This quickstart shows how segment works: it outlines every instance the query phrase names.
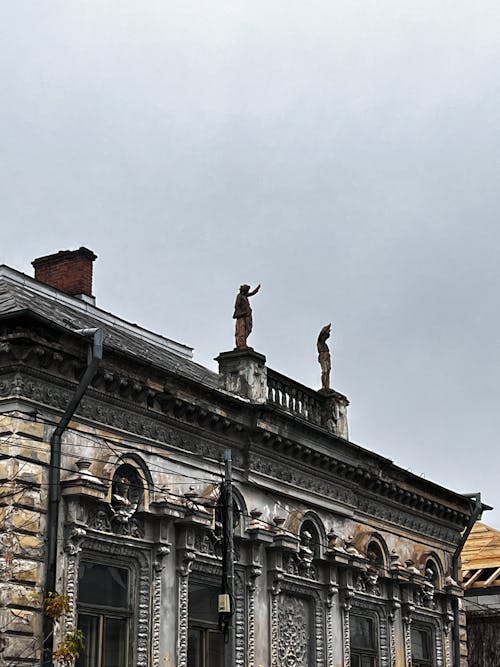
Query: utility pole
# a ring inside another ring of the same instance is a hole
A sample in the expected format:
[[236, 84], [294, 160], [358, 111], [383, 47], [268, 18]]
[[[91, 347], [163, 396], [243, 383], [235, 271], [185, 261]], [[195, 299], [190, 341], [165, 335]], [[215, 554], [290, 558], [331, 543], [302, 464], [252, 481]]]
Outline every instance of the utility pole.
[[236, 667], [235, 627], [234, 576], [234, 533], [233, 510], [232, 469], [232, 453], [230, 449], [227, 449], [224, 454], [225, 470], [225, 497], [226, 505], [224, 515], [225, 515], [227, 543], [227, 551], [223, 556], [226, 560], [227, 590], [230, 600], [230, 613], [228, 627], [228, 638], [225, 647], [225, 667]]

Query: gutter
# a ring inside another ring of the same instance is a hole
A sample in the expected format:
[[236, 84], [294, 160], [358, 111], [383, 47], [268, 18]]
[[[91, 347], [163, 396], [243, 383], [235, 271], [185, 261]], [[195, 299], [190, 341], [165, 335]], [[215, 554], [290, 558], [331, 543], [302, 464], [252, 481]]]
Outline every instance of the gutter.
[[[103, 355], [103, 332], [100, 328], [77, 329], [75, 333], [88, 337], [92, 337], [92, 347], [89, 351], [88, 365], [71, 400], [65, 410], [51, 437], [50, 444], [51, 449], [49, 471], [49, 497], [47, 515], [47, 568], [45, 582], [45, 597], [51, 592], [56, 592], [57, 552], [59, 515], [61, 492], [60, 486], [61, 478], [61, 438], [73, 416], [84, 394], [95, 376]], [[43, 650], [43, 666], [53, 667], [53, 621], [44, 615]]]
[[[490, 507], [481, 503], [481, 492], [471, 494], [464, 494], [464, 496], [475, 502], [467, 525], [452, 557], [452, 577], [458, 584], [459, 572], [459, 559], [466, 541], [476, 522], [481, 516], [483, 510], [493, 509]], [[453, 662], [454, 667], [461, 667], [460, 645], [459, 602], [459, 597], [453, 598], [453, 644], [454, 648], [453, 653], [454, 657]]]

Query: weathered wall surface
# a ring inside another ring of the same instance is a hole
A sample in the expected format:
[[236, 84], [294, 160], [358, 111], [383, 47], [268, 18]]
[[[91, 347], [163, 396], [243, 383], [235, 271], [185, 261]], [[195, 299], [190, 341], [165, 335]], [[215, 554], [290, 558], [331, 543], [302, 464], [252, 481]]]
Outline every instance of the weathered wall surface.
[[498, 667], [500, 664], [500, 613], [487, 613], [483, 614], [473, 613], [467, 614], [467, 627], [469, 662], [469, 667]]
[[[237, 667], [281, 667], [290, 656], [289, 665], [349, 667], [351, 616], [366, 612], [375, 623], [382, 663], [388, 667], [404, 667], [411, 653], [411, 622], [421, 623], [432, 629], [436, 667], [451, 667], [451, 600], [457, 589], [446, 580], [453, 550], [466, 519], [467, 503], [454, 494], [400, 470], [381, 457], [348, 443], [336, 430], [346, 415], [337, 414], [326, 429], [320, 417], [311, 422], [315, 404], [303, 412], [313, 390], [284, 401], [283, 394], [293, 396], [293, 388], [276, 385], [274, 401], [254, 404], [142, 361], [109, 352], [62, 439], [62, 493], [58, 547], [58, 591], [69, 595], [70, 610], [56, 637], [76, 622], [78, 607], [78, 569], [82, 559], [111, 559], [131, 567], [134, 601], [133, 637], [134, 667], [187, 666], [188, 583], [195, 578], [213, 583], [221, 580], [220, 546], [212, 511], [221, 477], [220, 461], [227, 447], [232, 451], [237, 499], [242, 513], [236, 541], [237, 582], [235, 599], [238, 634]], [[3, 526], [1, 599], [7, 645], [2, 656], [22, 666], [39, 659], [42, 639], [40, 609], [43, 581], [48, 445], [53, 428], [71, 398], [85, 365], [86, 349], [81, 341], [39, 326], [36, 335], [23, 323], [1, 351], [2, 379], [0, 398], [3, 445], [0, 461], [5, 490], [0, 505]], [[141, 492], [136, 500], [121, 489], [125, 474]], [[370, 564], [369, 545], [375, 539], [380, 546], [382, 562]], [[429, 558], [436, 564], [436, 578], [431, 582], [424, 571]], [[313, 534], [309, 539], [302, 530], [306, 520]], [[295, 646], [290, 638], [298, 634], [303, 639]]]
[[0, 629], [3, 640], [2, 656], [6, 664], [15, 659], [15, 665], [29, 664], [41, 655], [42, 605], [45, 549], [44, 541], [46, 506], [48, 448], [45, 442], [45, 424], [1, 414], [0, 419], [1, 440], [0, 465], [1, 490], [0, 495]]

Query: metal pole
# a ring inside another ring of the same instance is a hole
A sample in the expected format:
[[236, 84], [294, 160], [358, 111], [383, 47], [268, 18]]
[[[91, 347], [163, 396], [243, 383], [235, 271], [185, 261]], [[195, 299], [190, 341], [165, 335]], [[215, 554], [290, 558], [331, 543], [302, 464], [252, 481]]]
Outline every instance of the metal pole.
[[[103, 355], [103, 331], [97, 328], [75, 330], [75, 333], [92, 338], [93, 343], [87, 367], [71, 399], [53, 433], [50, 441], [51, 451], [48, 478], [47, 539], [47, 568], [45, 578], [45, 597], [51, 592], [56, 592], [57, 556], [59, 517], [59, 511], [61, 495], [60, 483], [61, 479], [61, 439], [64, 432], [75, 413], [81, 400], [91, 383], [97, 371]], [[44, 645], [43, 666], [52, 667], [54, 663], [53, 656], [53, 621], [45, 614], [43, 624], [43, 641]]]
[[[473, 494], [462, 494], [475, 501], [475, 503], [469, 518], [468, 524], [465, 529], [457, 546], [452, 558], [452, 577], [458, 584], [459, 572], [459, 559], [466, 541], [476, 522], [481, 516], [483, 509], [488, 509], [488, 507], [482, 505], [480, 492]], [[461, 643], [460, 636], [460, 617], [459, 600], [455, 597], [452, 604], [453, 608], [453, 651], [454, 657], [453, 661], [454, 667], [461, 667], [461, 662], [460, 647]]]
[[224, 453], [225, 470], [226, 502], [227, 542], [227, 570], [228, 592], [230, 597], [231, 611], [228, 627], [228, 641], [226, 645], [226, 654], [225, 667], [235, 667], [236, 663], [235, 630], [235, 613], [234, 576], [234, 533], [233, 510], [232, 471], [232, 454], [230, 448]]

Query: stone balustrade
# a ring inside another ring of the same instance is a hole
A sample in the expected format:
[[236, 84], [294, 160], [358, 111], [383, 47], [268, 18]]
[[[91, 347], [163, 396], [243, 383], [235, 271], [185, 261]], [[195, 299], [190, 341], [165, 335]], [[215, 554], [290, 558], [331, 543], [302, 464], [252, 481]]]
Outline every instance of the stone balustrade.
[[273, 370], [268, 369], [267, 378], [267, 402], [277, 405], [283, 409], [293, 414], [319, 426], [322, 426], [323, 401], [321, 396], [315, 391]]

